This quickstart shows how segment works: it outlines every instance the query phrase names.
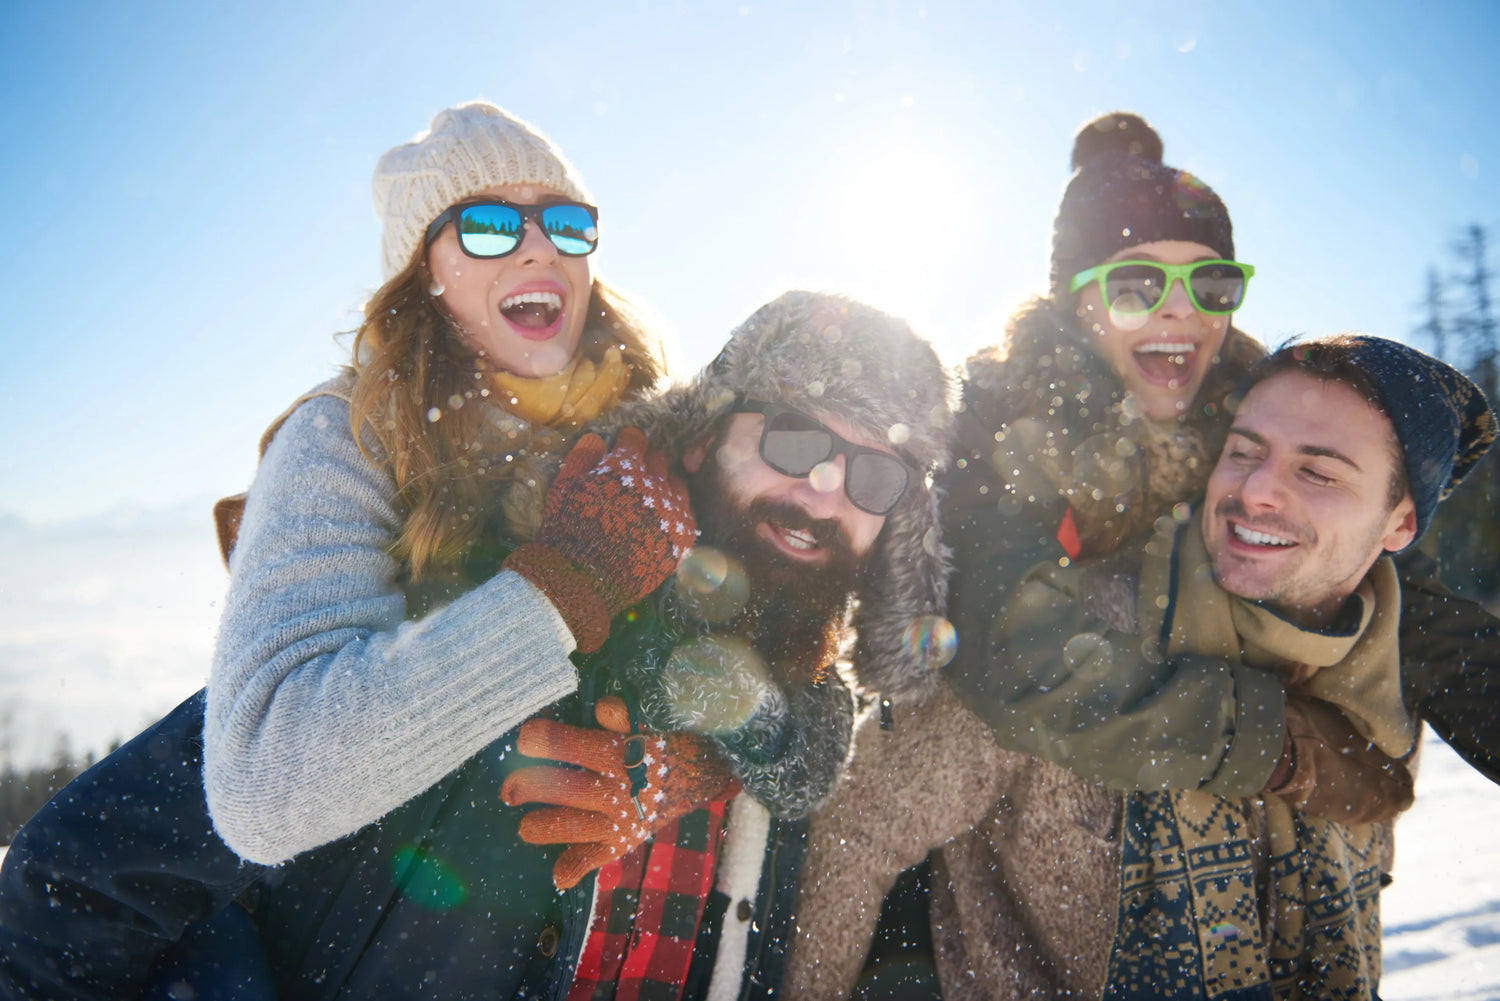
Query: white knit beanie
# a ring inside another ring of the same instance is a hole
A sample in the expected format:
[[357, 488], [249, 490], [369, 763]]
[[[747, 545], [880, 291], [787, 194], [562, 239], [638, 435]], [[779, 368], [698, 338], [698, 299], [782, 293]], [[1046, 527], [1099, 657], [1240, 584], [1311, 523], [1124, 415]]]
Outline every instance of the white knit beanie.
[[592, 201], [578, 174], [556, 146], [531, 125], [489, 102], [477, 101], [441, 111], [432, 120], [428, 130], [383, 155], [375, 168], [372, 182], [375, 210], [382, 223], [382, 274], [386, 281], [406, 267], [425, 235], [426, 228], [443, 210], [487, 188], [512, 184], [539, 184], [571, 199], [588, 203]]

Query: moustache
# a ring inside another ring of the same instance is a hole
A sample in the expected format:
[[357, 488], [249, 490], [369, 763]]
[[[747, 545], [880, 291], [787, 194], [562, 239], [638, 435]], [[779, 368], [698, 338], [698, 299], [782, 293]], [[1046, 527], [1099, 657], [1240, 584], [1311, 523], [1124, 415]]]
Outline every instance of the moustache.
[[801, 508], [788, 502], [760, 498], [751, 502], [748, 509], [749, 521], [753, 523], [767, 521], [788, 529], [803, 531], [812, 536], [819, 546], [836, 552], [850, 550], [852, 546], [840, 522], [834, 519], [814, 519]]
[[1251, 517], [1238, 497], [1231, 494], [1223, 498], [1215, 507], [1215, 514], [1222, 519], [1232, 517], [1245, 528], [1285, 538], [1298, 543], [1307, 543], [1314, 541], [1304, 527], [1294, 524], [1278, 515], [1266, 515], [1256, 518]]

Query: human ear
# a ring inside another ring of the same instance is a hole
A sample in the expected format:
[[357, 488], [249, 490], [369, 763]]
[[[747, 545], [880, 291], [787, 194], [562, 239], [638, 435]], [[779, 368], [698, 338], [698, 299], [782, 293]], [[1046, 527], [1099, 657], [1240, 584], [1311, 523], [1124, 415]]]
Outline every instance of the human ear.
[[1394, 508], [1388, 518], [1386, 533], [1381, 541], [1383, 549], [1390, 552], [1397, 552], [1409, 545], [1416, 536], [1417, 525], [1414, 503], [1409, 493]]
[[708, 443], [706, 439], [694, 443], [686, 447], [682, 454], [681, 463], [685, 472], [690, 475], [696, 475], [699, 471], [706, 456]]

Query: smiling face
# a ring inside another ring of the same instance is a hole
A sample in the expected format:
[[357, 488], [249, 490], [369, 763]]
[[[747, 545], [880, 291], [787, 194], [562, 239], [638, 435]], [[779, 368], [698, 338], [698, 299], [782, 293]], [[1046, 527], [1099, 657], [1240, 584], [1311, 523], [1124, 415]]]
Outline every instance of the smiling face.
[[[1126, 314], [1110, 310], [1104, 303], [1096, 282], [1091, 282], [1078, 293], [1077, 310], [1080, 321], [1094, 348], [1118, 374], [1126, 390], [1141, 403], [1145, 415], [1154, 420], [1169, 420], [1184, 413], [1198, 391], [1225, 338], [1231, 318], [1227, 315], [1211, 315], [1197, 311], [1181, 282], [1174, 282], [1165, 301], [1156, 310], [1145, 314]], [[1126, 260], [1147, 260], [1167, 264], [1182, 264], [1220, 258], [1220, 254], [1202, 244], [1180, 241], [1160, 241], [1132, 246], [1112, 255], [1105, 263]]]
[[[562, 370], [576, 352], [585, 323], [592, 284], [590, 258], [562, 256], [533, 220], [527, 220], [521, 246], [505, 257], [486, 259], [469, 258], [460, 247], [453, 224], [446, 225], [428, 249], [428, 260], [438, 297], [467, 345], [497, 369], [527, 377], [549, 376]], [[532, 185], [505, 185], [485, 189], [471, 198], [491, 197], [517, 204], [544, 204], [567, 199], [548, 189]]]
[[[790, 477], [768, 466], [758, 453], [765, 418], [762, 414], [737, 413], [730, 416], [712, 444], [689, 448], [684, 456], [684, 466], [691, 475], [706, 470], [714, 475], [718, 496], [710, 502], [744, 522], [732, 530], [748, 533], [754, 544], [789, 567], [813, 568], [837, 565], [856, 567], [867, 553], [885, 524], [885, 516], [862, 511], [850, 501], [842, 485], [848, 457], [841, 455], [818, 466], [806, 477]], [[887, 443], [862, 436], [841, 419], [831, 416], [818, 419], [846, 441], [895, 455]]]
[[1402, 549], [1415, 537], [1415, 509], [1409, 494], [1391, 506], [1392, 478], [1400, 475], [1398, 449], [1390, 420], [1347, 384], [1295, 370], [1279, 372], [1254, 386], [1241, 404], [1220, 459], [1210, 477], [1204, 502], [1203, 537], [1219, 583], [1229, 593], [1266, 603], [1291, 620], [1314, 628], [1328, 623], [1382, 553]]

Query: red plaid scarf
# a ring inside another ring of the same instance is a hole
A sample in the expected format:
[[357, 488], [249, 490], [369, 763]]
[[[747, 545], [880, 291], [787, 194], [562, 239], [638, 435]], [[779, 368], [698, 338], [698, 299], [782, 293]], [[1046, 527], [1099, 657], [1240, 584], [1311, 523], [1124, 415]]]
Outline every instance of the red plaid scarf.
[[596, 876], [595, 899], [590, 925], [567, 1001], [674, 1001], [681, 996], [707, 897], [712, 889], [727, 799], [719, 800], [657, 830], [653, 838], [619, 860], [603, 866]]

